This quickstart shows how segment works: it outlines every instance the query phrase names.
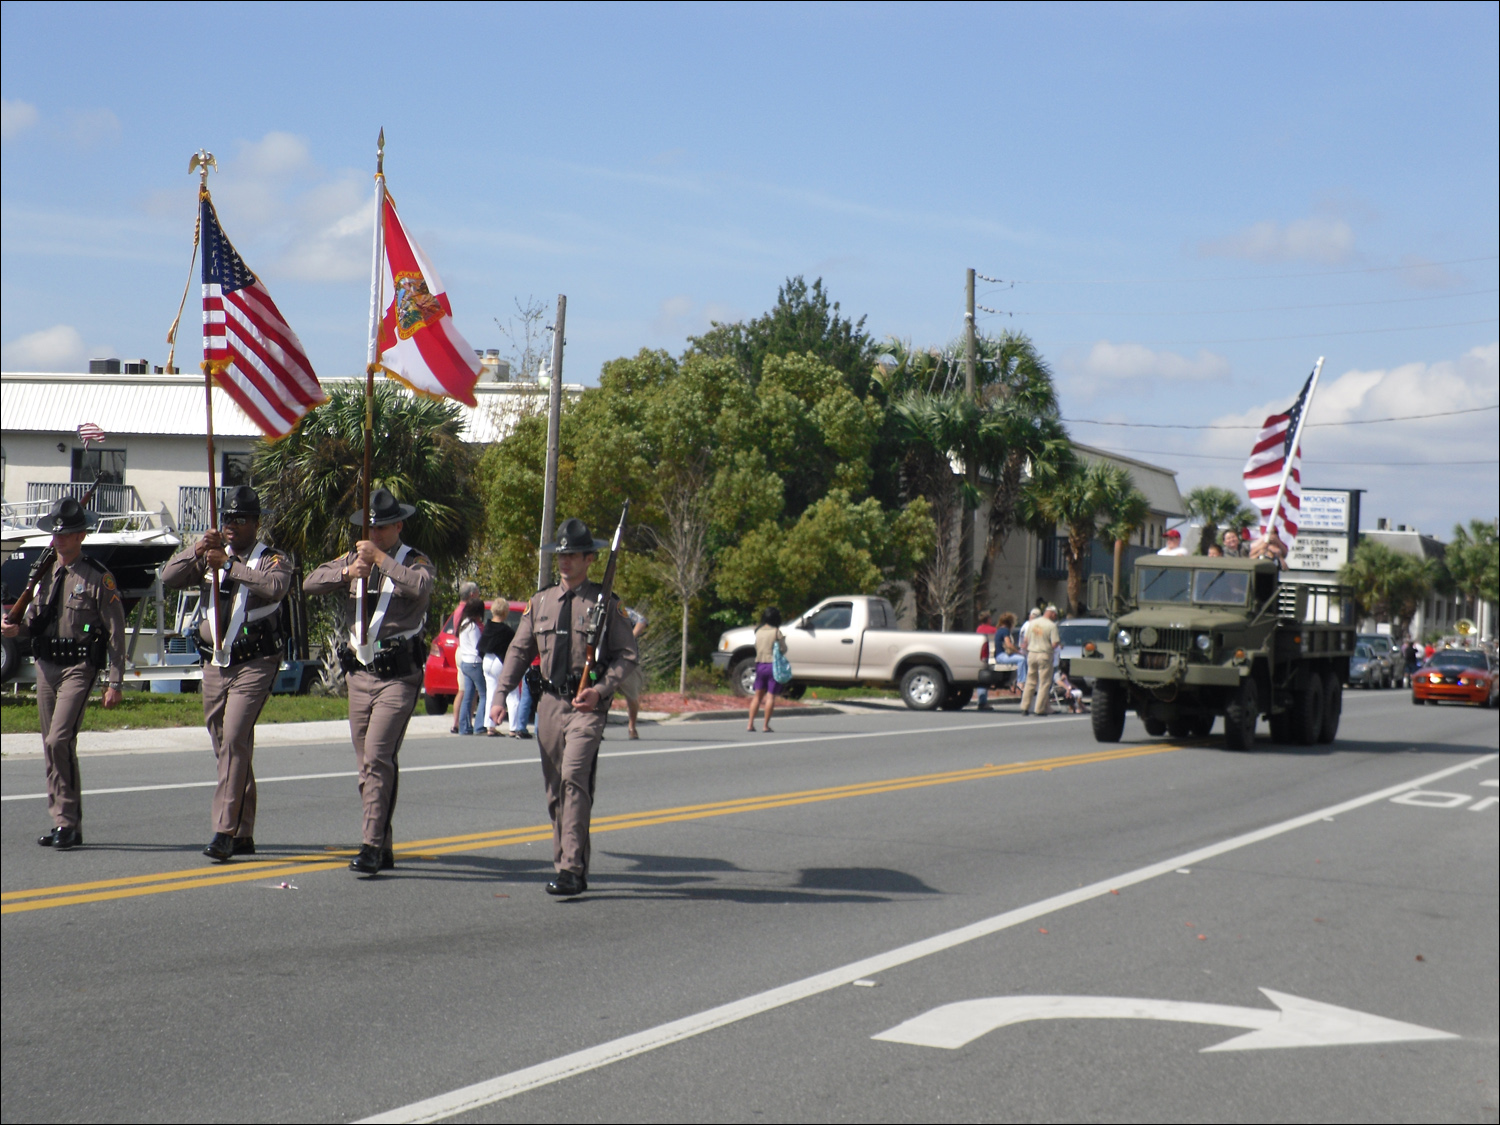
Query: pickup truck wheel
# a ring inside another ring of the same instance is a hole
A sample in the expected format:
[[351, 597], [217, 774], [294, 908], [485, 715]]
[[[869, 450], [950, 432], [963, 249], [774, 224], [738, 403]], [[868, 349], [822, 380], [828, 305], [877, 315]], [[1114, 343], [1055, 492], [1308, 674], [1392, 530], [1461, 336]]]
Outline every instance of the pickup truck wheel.
[[427, 694], [424, 696], [426, 713], [430, 715], [440, 715], [445, 714], [453, 697], [444, 695]]
[[1116, 681], [1099, 680], [1096, 685], [1091, 708], [1091, 723], [1094, 736], [1097, 742], [1113, 743], [1118, 742], [1122, 736], [1127, 710], [1127, 697], [1123, 686]]
[[941, 705], [941, 709], [948, 711], [955, 711], [962, 710], [971, 700], [973, 696], [973, 687], [959, 689], [955, 687], [950, 688]]
[[731, 665], [728, 674], [729, 684], [734, 695], [744, 698], [753, 696], [756, 665], [753, 657], [745, 657]]
[[1167, 733], [1168, 727], [1165, 721], [1155, 718], [1145, 718], [1143, 721], [1146, 732], [1150, 737], [1161, 737]]
[[1225, 744], [1228, 749], [1236, 751], [1247, 751], [1253, 748], [1256, 724], [1259, 716], [1258, 692], [1253, 679], [1247, 678], [1241, 681], [1240, 688], [1235, 698], [1225, 710]]
[[1291, 717], [1291, 728], [1292, 740], [1296, 745], [1307, 746], [1316, 743], [1322, 728], [1324, 695], [1323, 677], [1317, 672], [1309, 670], [1304, 681], [1295, 691]]
[[1337, 675], [1330, 673], [1325, 676], [1325, 691], [1323, 705], [1322, 721], [1317, 741], [1322, 744], [1332, 744], [1336, 739], [1340, 721], [1342, 702], [1342, 686]]
[[8, 638], [0, 638], [0, 649], [3, 649], [3, 663], [0, 663], [0, 682], [9, 682], [15, 674], [20, 664], [19, 649], [14, 639]]
[[901, 678], [900, 689], [903, 700], [910, 709], [925, 711], [936, 709], [947, 697], [948, 689], [946, 678], [940, 670], [931, 666], [920, 665], [910, 668]]

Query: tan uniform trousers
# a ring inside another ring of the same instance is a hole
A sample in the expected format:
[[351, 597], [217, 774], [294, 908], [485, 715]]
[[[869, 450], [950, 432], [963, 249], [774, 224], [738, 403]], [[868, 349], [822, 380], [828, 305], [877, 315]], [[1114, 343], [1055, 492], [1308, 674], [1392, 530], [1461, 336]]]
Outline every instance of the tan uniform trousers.
[[565, 701], [544, 692], [539, 702], [536, 729], [554, 841], [554, 866], [557, 871], [569, 870], [586, 877], [590, 858], [590, 826], [599, 748], [606, 725], [607, 714], [575, 711]]
[[362, 843], [383, 849], [393, 846], [391, 823], [399, 785], [398, 755], [410, 719], [421, 691], [422, 674], [420, 670], [407, 677], [383, 679], [367, 671], [354, 671], [347, 676], [352, 743], [356, 751], [359, 773], [359, 787], [363, 803]]
[[1046, 715], [1050, 710], [1053, 663], [1051, 651], [1044, 653], [1029, 652], [1027, 658], [1027, 674], [1020, 706], [1021, 713], [1025, 714], [1031, 707], [1032, 699], [1036, 698], [1035, 714]]
[[76, 750], [77, 734], [90, 693], [98, 673], [96, 668], [86, 661], [68, 667], [38, 659], [36, 691], [44, 750], [49, 812], [56, 826], [74, 828], [81, 826], [82, 809], [80, 773]]
[[279, 658], [272, 654], [223, 669], [206, 662], [203, 667], [202, 695], [206, 723], [217, 762], [217, 782], [212, 805], [213, 831], [244, 838], [253, 836], [256, 814], [257, 794], [253, 768], [255, 725], [270, 693], [279, 667]]

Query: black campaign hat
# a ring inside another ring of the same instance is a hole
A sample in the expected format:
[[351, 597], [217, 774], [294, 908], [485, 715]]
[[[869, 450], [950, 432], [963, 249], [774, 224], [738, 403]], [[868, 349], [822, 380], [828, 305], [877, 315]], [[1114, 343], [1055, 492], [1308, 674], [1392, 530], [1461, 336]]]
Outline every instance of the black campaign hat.
[[97, 517], [85, 509], [77, 498], [65, 495], [54, 503], [48, 515], [38, 519], [36, 525], [40, 531], [52, 533], [70, 533], [91, 530], [97, 523]]
[[594, 553], [607, 549], [610, 545], [607, 541], [595, 539], [587, 525], [581, 519], [571, 518], [564, 522], [557, 539], [542, 548], [557, 554]]
[[259, 497], [253, 488], [246, 486], [239, 486], [234, 488], [224, 503], [221, 512], [221, 516], [250, 516], [259, 517], [262, 513]]
[[[391, 492], [384, 488], [377, 488], [371, 493], [370, 500], [369, 522], [372, 527], [378, 527], [404, 521], [416, 513], [416, 506], [398, 502]], [[361, 527], [364, 522], [364, 513], [356, 512], [349, 517], [349, 523]]]

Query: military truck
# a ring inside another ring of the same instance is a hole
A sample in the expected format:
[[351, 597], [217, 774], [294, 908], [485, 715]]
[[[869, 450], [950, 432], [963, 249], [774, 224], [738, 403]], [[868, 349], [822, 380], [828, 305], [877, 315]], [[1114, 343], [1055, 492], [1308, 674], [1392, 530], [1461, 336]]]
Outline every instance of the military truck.
[[1129, 596], [1116, 603], [1107, 640], [1085, 646], [1084, 655], [1072, 661], [1072, 675], [1096, 678], [1091, 722], [1097, 742], [1118, 742], [1128, 711], [1136, 711], [1151, 736], [1206, 737], [1222, 715], [1226, 747], [1233, 750], [1250, 750], [1259, 718], [1266, 715], [1274, 741], [1303, 745], [1334, 742], [1339, 725], [1343, 689], [1354, 650], [1356, 624], [1351, 593], [1346, 587], [1283, 581], [1276, 561], [1192, 556], [1148, 556], [1137, 561]]

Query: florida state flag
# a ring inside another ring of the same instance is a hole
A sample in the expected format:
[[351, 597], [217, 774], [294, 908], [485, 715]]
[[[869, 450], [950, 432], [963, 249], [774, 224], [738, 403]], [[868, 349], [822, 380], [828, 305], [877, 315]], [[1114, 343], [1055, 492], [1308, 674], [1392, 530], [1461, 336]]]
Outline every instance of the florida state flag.
[[478, 358], [453, 323], [451, 306], [439, 276], [426, 255], [405, 230], [389, 192], [385, 192], [382, 207], [383, 290], [388, 296], [379, 329], [378, 363], [390, 375], [416, 391], [433, 396], [451, 397], [471, 407], [477, 405], [473, 390], [481, 370]]

